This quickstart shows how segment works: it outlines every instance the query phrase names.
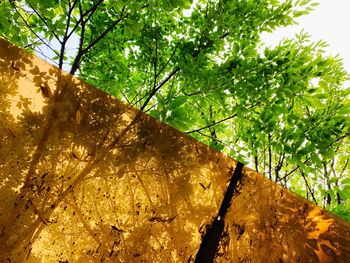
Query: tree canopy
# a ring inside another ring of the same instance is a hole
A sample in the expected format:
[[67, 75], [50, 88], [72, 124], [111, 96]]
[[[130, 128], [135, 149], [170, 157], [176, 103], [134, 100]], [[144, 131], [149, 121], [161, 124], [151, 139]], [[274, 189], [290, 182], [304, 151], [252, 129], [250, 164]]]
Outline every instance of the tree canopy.
[[307, 32], [301, 32], [293, 39], [286, 39], [274, 47], [266, 47], [259, 38], [263, 32], [271, 32], [276, 28], [294, 24], [297, 17], [308, 14], [318, 5], [308, 0], [285, 1], [271, 0], [206, 0], [128, 1], [94, 0], [88, 1], [70, 0], [62, 1], [29, 0], [25, 1], [1, 1], [0, 32], [1, 36], [46, 58], [60, 68], [68, 68], [71, 73], [162, 121], [231, 156], [250, 165], [262, 174], [320, 205], [349, 220], [350, 214], [349, 141], [349, 115], [350, 111], [349, 90], [343, 83], [350, 77], [343, 67], [340, 58], [328, 56], [323, 50], [326, 45], [323, 41], [312, 43]]

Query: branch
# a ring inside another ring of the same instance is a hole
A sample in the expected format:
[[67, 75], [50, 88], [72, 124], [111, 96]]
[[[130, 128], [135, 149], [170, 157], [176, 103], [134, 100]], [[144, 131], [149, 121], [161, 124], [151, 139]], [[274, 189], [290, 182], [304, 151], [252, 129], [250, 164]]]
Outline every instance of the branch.
[[37, 40], [39, 41], [35, 41], [34, 43], [30, 43], [28, 44], [24, 47], [25, 49], [32, 48], [32, 47], [35, 48], [35, 45], [39, 43], [41, 41]]
[[22, 20], [30, 31], [40, 40], [43, 44], [57, 55], [59, 55], [50, 45], [46, 43], [44, 39], [37, 34], [31, 27], [28, 23], [27, 21], [18, 10], [16, 6], [14, 6], [15, 9], [17, 13], [18, 13]]
[[302, 176], [309, 192], [310, 193], [312, 198], [316, 205], [318, 205], [318, 203], [314, 195], [314, 190], [313, 192], [308, 182], [304, 173], [302, 173], [304, 172], [300, 170]]
[[178, 47], [179, 43], [180, 42], [178, 42], [173, 51], [171, 55], [167, 61], [164, 65], [160, 70], [157, 75], [158, 78], [161, 73], [167, 66], [170, 62], [171, 60], [174, 56]]
[[[78, 50], [76, 58], [75, 58], [70, 71], [71, 74], [74, 75], [75, 71], [78, 69], [82, 55], [83, 45], [85, 33], [85, 23], [83, 20], [81, 23], [81, 30], [79, 44]], [[82, 18], [82, 6], [80, 2], [79, 4], [79, 9], [80, 15]]]
[[349, 163], [349, 157], [346, 161], [345, 165], [343, 167], [339, 176], [339, 177], [343, 177], [342, 176], [346, 168]]
[[46, 55], [40, 47], [39, 45], [37, 48], [36, 46], [36, 52], [42, 55], [45, 60], [48, 61], [48, 60], [52, 62], [50, 63], [52, 63], [58, 66], [58, 63]]
[[226, 145], [224, 142], [216, 138], [206, 134], [200, 131], [198, 131], [199, 135], [200, 133], [201, 135], [216, 141], [222, 144], [222, 145]]
[[77, 1], [78, 0], [74, 0], [72, 7], [69, 3], [69, 8], [67, 14], [67, 22], [65, 31], [62, 42], [61, 43], [61, 47], [59, 61], [59, 68], [62, 69], [64, 56], [65, 50], [65, 46], [70, 36], [68, 36], [68, 32], [70, 24], [71, 18], [72, 13], [75, 5]]
[[[143, 111], [151, 99], [165, 83], [167, 83], [176, 73], [180, 71], [180, 67], [176, 67], [161, 83], [160, 82], [156, 88], [152, 89], [143, 105], [142, 105], [140, 109]], [[203, 45], [200, 45], [202, 48], [199, 48], [192, 53], [192, 57], [195, 58], [199, 55], [202, 50], [202, 49], [206, 49], [214, 45], [214, 41], [210, 40]], [[229, 32], [228, 32], [219, 37], [222, 39], [228, 36], [229, 34]], [[169, 61], [165, 64], [167, 65], [170, 60], [167, 60]], [[173, 53], [174, 54], [176, 50], [176, 48]]]
[[211, 127], [221, 123], [225, 121], [233, 118], [237, 116], [237, 113], [234, 114], [228, 117], [218, 121], [210, 124], [204, 127], [197, 129], [187, 132], [184, 133], [186, 134], [190, 134], [195, 132], [199, 132], [200, 131]]
[[220, 85], [219, 85], [215, 87], [208, 89], [204, 91], [201, 90], [192, 92], [193, 93], [186, 93], [184, 90], [184, 95], [188, 96], [190, 96], [188, 97], [197, 95], [201, 94], [205, 94], [203, 93], [207, 94], [208, 93], [216, 90], [223, 87], [224, 85], [222, 84]]
[[258, 173], [259, 173], [259, 162], [258, 157], [256, 154], [254, 157], [255, 168]]
[[74, 27], [73, 27], [71, 31], [67, 36], [68, 38], [72, 35], [79, 25], [79, 24], [83, 22], [84, 17], [90, 13], [91, 11], [91, 14], [87, 20], [86, 21], [85, 19], [86, 23], [91, 16], [97, 9], [100, 4], [103, 4], [101, 3], [105, 0], [101, 0], [97, 3], [84, 13], [81, 13], [81, 15], [79, 19], [76, 23]]
[[85, 48], [80, 51], [76, 57], [73, 63], [70, 73], [73, 75], [78, 68], [81, 62], [81, 58], [102, 39], [119, 23], [125, 18], [129, 15], [123, 16], [126, 6], [124, 6], [121, 12], [121, 14], [119, 18], [115, 21], [101, 34], [97, 37]]
[[120, 17], [109, 26], [103, 33], [90, 43], [87, 47], [83, 49], [84, 55], [87, 52], [96, 44], [110, 32], [115, 26], [125, 18], [129, 15], [123, 16], [123, 14], [125, 10], [126, 6], [124, 6], [121, 12], [121, 13]]
[[131, 103], [124, 92], [122, 91], [124, 90], [121, 90], [122, 96], [125, 98], [129, 105], [131, 105]]
[[153, 89], [152, 90], [148, 96], [146, 100], [141, 107], [140, 109], [142, 112], [147, 105], [151, 99], [163, 85], [165, 85], [176, 73], [180, 71], [180, 69], [181, 68], [177, 67], [164, 79]]
[[[171, 77], [177, 73], [176, 71], [173, 75], [173, 72], [171, 72], [158, 86], [154, 86], [150, 92], [145, 94], [135, 102], [134, 102], [132, 106], [134, 106], [144, 99], [146, 97], [147, 97], [146, 101], [144, 103], [141, 107], [141, 110], [145, 108], [149, 102], [150, 100], [163, 85], [171, 79]], [[135, 98], [136, 100], [137, 95], [132, 99], [132, 102]], [[149, 109], [148, 108], [145, 112], [149, 111]], [[156, 79], [158, 76], [157, 74]], [[156, 85], [156, 83], [153, 84]]]
[[[72, 32], [68, 33], [71, 19], [71, 16], [74, 8], [78, 1], [79, 0], [74, 0], [73, 5], [72, 4], [71, 6], [69, 1], [69, 6], [67, 21], [65, 33], [64, 40], [62, 41], [67, 41], [70, 37]], [[76, 23], [77, 26], [80, 23]]]
[[[209, 128], [213, 126], [221, 123], [225, 121], [233, 118], [237, 116], [238, 114], [236, 113], [232, 115], [216, 122], [214, 122], [204, 127], [197, 129], [187, 132], [184, 133], [186, 134], [190, 134], [196, 132], [198, 132], [205, 129]], [[248, 109], [249, 110], [261, 103], [262, 102], [259, 102], [254, 105], [253, 105], [246, 109]]]
[[35, 13], [45, 25], [54, 36], [57, 40], [58, 42], [62, 44], [62, 42], [54, 31], [50, 30], [50, 28], [47, 23], [46, 21], [36, 9], [28, 2], [28, 4], [32, 9]]
[[269, 132], [268, 137], [268, 144], [269, 142], [268, 151], [268, 157], [269, 165], [268, 163], [269, 169], [268, 173], [269, 175], [269, 179], [272, 180], [272, 158], [271, 143], [271, 135]]
[[154, 73], [154, 81], [153, 88], [151, 89], [155, 89], [157, 84], [157, 78], [158, 76], [157, 71], [158, 55], [158, 49], [157, 32], [155, 28], [155, 56], [153, 59]]
[[282, 155], [281, 153], [278, 159], [278, 162], [275, 168], [274, 167], [275, 173], [275, 182], [277, 182], [279, 178], [279, 172], [281, 169], [283, 165], [285, 157], [285, 153], [283, 151]]
[[[323, 150], [327, 149], [327, 148], [332, 146], [335, 143], [349, 136], [349, 135], [347, 132], [346, 134], [337, 139], [322, 149]], [[298, 166], [296, 166], [293, 170], [286, 174], [281, 178], [277, 181], [279, 182], [287, 178], [287, 177], [301, 167], [300, 166], [299, 164]], [[307, 158], [303, 163], [303, 164], [307, 164], [311, 159], [311, 157]]]

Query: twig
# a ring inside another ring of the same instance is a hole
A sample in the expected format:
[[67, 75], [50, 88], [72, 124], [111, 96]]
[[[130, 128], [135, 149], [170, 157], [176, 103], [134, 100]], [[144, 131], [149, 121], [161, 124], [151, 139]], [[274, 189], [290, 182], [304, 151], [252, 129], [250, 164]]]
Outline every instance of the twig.
[[[120, 17], [116, 20], [101, 34], [97, 37], [86, 47], [81, 50], [77, 55], [73, 63], [72, 67], [70, 71], [71, 74], [74, 74], [78, 68], [81, 62], [82, 57], [102, 39], [119, 23], [125, 18], [129, 15], [123, 16], [126, 6], [124, 6], [121, 12], [121, 13]], [[86, 21], [83, 22], [86, 23]]]
[[32, 9], [34, 12], [40, 19], [54, 36], [57, 40], [58, 42], [62, 44], [62, 42], [59, 38], [58, 36], [54, 31], [50, 30], [50, 28], [43, 16], [41, 16], [41, 14], [32, 6], [30, 2], [28, 2], [28, 4]]
[[66, 44], [70, 36], [71, 35], [68, 35], [69, 28], [71, 19], [71, 17], [74, 7], [77, 2], [77, 0], [74, 0], [72, 7], [69, 3], [69, 8], [67, 14], [67, 20], [66, 27], [62, 42], [61, 43], [61, 47], [59, 59], [59, 68], [62, 69], [63, 65], [63, 61], [64, 57], [65, 49]]
[[[331, 146], [335, 143], [349, 136], [350, 135], [346, 133], [346, 134], [337, 139], [322, 149], [323, 150], [324, 150]], [[300, 166], [299, 164], [298, 166], [296, 166], [293, 170], [286, 174], [281, 178], [277, 181], [279, 182], [287, 178], [287, 177], [301, 167]], [[307, 158], [303, 163], [303, 164], [307, 164], [311, 159], [311, 157]]]
[[[230, 116], [220, 120], [212, 123], [204, 127], [196, 129], [191, 131], [185, 132], [185, 134], [190, 134], [195, 132], [199, 132], [200, 131], [211, 127], [216, 125], [233, 118], [237, 116], [238, 114], [236, 113]], [[248, 110], [258, 105], [259, 104], [261, 103], [259, 102], [257, 103], [256, 104], [251, 106], [252, 107], [247, 108]]]
[[[79, 25], [79, 24], [83, 22], [84, 17], [90, 13], [90, 11], [92, 15], [95, 11], [96, 11], [98, 7], [104, 0], [101, 0], [98, 2], [88, 10], [84, 13], [81, 13], [81, 15], [79, 19], [76, 23], [74, 27], [72, 28], [71, 32], [68, 33], [67, 37], [69, 38], [75, 31]], [[85, 20], [86, 21], [89, 19]]]
[[177, 67], [164, 79], [153, 89], [152, 90], [149, 94], [146, 100], [141, 107], [140, 109], [142, 112], [147, 105], [151, 99], [163, 85], [165, 85], [176, 73], [180, 71], [180, 69], [181, 68]]
[[39, 36], [32, 28], [28, 23], [26, 20], [18, 10], [15, 5], [14, 7], [16, 11], [19, 15], [27, 27], [41, 42], [57, 55], [59, 55], [56, 50], [53, 49], [50, 45], [46, 43], [44, 39]]
[[318, 203], [314, 195], [314, 192], [311, 188], [308, 182], [304, 173], [299, 169], [306, 185], [308, 190], [311, 195], [312, 198], [316, 205], [318, 205]]

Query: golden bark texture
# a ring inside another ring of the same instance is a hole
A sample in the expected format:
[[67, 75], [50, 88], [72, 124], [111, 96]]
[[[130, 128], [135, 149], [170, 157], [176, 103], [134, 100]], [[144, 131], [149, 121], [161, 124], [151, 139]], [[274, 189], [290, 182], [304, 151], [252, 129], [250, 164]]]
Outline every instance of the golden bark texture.
[[[217, 215], [237, 163], [228, 157], [161, 123], [34, 56], [0, 39], [0, 262], [194, 262], [203, 237]], [[216, 252], [215, 262], [350, 262], [350, 228], [349, 224], [272, 182], [248, 168], [244, 168], [241, 179], [236, 187], [231, 204], [224, 219], [224, 226]]]

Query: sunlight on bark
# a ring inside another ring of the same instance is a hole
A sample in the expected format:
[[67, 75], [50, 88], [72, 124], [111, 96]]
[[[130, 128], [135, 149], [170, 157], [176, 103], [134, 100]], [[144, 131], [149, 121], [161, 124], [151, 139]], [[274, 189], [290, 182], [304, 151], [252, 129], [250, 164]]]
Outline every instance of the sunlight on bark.
[[[194, 260], [206, 231], [216, 217], [237, 162], [216, 151], [130, 107], [68, 74], [17, 48], [4, 41], [0, 40], [0, 184], [0, 262], [185, 262]], [[216, 262], [345, 262], [350, 256], [350, 228], [347, 223], [270, 181], [248, 168], [244, 168], [242, 179], [236, 188], [230, 208], [224, 220], [225, 226], [216, 255]]]

